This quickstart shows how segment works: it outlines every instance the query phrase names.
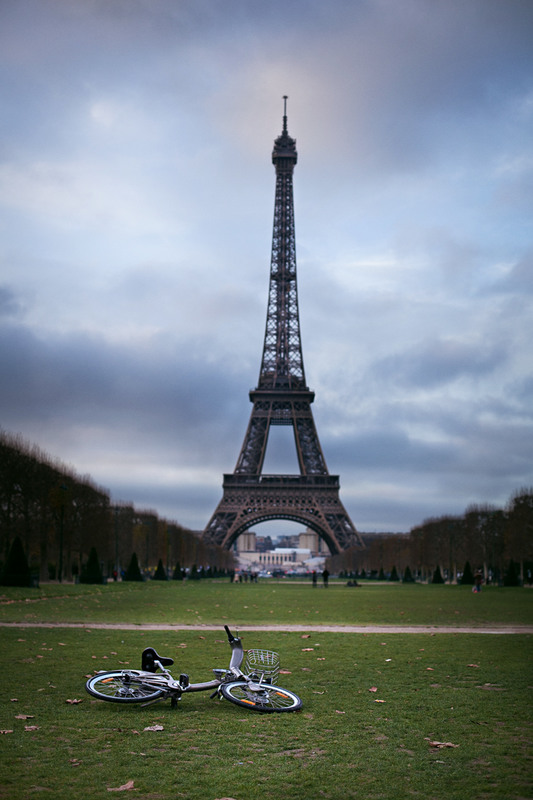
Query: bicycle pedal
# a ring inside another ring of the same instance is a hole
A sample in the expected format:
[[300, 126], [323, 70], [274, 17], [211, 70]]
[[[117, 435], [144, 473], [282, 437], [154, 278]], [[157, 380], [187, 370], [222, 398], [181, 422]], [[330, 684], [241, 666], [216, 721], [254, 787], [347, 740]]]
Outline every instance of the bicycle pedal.
[[179, 682], [182, 688], [187, 688], [189, 685], [189, 675], [184, 673], [179, 675]]

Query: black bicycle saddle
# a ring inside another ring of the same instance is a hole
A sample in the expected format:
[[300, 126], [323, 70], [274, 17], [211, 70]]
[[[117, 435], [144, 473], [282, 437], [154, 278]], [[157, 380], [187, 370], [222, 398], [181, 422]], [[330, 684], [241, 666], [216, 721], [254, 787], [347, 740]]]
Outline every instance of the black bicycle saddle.
[[154, 648], [146, 648], [142, 654], [142, 671], [156, 672], [157, 668], [155, 662], [159, 661], [163, 667], [171, 666], [175, 661], [169, 657], [163, 657], [159, 656]]

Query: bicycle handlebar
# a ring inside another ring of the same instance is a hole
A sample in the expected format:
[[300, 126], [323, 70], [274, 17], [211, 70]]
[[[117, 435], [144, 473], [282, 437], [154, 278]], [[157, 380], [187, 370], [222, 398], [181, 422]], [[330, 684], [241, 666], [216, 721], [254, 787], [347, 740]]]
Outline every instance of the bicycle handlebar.
[[241, 640], [238, 636], [234, 636], [227, 625], [224, 625], [228, 640], [232, 650], [232, 654], [230, 662], [229, 669], [236, 675], [240, 674], [240, 668], [244, 655]]
[[227, 625], [224, 625], [224, 628], [226, 632], [228, 639], [228, 640], [230, 644], [234, 641], [236, 637], [235, 638]]

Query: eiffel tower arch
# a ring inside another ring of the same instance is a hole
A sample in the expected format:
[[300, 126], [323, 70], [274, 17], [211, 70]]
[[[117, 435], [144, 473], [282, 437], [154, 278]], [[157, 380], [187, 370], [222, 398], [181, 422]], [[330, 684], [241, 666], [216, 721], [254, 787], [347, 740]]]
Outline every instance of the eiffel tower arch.
[[[318, 534], [326, 543], [332, 555], [353, 546], [364, 546], [361, 538], [339, 498], [339, 476], [329, 474], [316, 430], [311, 407], [315, 395], [306, 384], [302, 352], [297, 291], [293, 190], [293, 171], [297, 161], [296, 141], [289, 136], [287, 127], [286, 100], [285, 96], [282, 134], [275, 140], [272, 157], [276, 173], [276, 182], [270, 279], [264, 344], [258, 386], [249, 395], [253, 406], [247, 430], [234, 472], [223, 476], [223, 496], [203, 533], [204, 540], [229, 548], [239, 536], [254, 525], [271, 520], [288, 520], [303, 524]], [[288, 426], [292, 428], [300, 474], [262, 474], [269, 434], [271, 426]]]

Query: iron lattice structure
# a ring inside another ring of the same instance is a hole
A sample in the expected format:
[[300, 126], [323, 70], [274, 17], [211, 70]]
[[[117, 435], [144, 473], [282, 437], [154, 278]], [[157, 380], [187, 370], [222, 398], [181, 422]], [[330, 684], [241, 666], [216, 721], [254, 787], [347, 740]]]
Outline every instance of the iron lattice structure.
[[[311, 408], [315, 395], [306, 385], [303, 362], [298, 304], [293, 191], [293, 173], [297, 160], [296, 141], [288, 135], [285, 96], [282, 134], [275, 140], [272, 157], [276, 172], [276, 186], [268, 304], [263, 352], [258, 385], [249, 393], [253, 407], [242, 447], [233, 474], [225, 474], [223, 480], [223, 496], [203, 534], [206, 540], [229, 548], [236, 538], [255, 524], [274, 519], [292, 520], [305, 525], [323, 537], [332, 555], [352, 546], [364, 546], [362, 541], [339, 498], [339, 477], [329, 474], [316, 430]], [[293, 426], [300, 475], [269, 475], [262, 472], [271, 425]]]

